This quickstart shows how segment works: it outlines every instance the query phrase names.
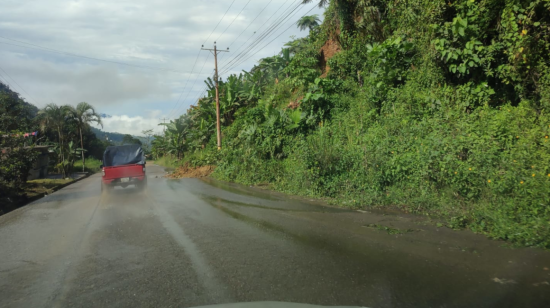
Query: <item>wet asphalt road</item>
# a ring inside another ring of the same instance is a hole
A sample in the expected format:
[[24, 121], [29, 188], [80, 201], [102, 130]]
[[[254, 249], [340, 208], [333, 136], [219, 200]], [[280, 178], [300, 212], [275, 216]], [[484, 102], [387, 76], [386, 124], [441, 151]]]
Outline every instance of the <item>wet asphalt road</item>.
[[[164, 170], [157, 166], [148, 166], [149, 188], [140, 194], [132, 188], [116, 189], [109, 194], [100, 194], [100, 175], [94, 175], [20, 209], [0, 217], [0, 307], [184, 307], [248, 301], [279, 301], [329, 305], [347, 305], [377, 307], [548, 307], [550, 303], [550, 253], [537, 249], [510, 249], [479, 235], [436, 227], [419, 217], [373, 212], [360, 212], [323, 207], [313, 202], [247, 187], [210, 180], [187, 179], [169, 180], [162, 178]], [[391, 234], [371, 224], [405, 230], [402, 234]]]

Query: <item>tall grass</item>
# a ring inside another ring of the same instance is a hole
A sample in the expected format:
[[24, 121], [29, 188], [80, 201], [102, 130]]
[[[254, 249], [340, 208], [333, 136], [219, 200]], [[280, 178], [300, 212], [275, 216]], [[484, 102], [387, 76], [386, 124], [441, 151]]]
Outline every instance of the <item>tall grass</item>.
[[175, 159], [168, 157], [162, 157], [154, 161], [155, 164], [168, 168], [175, 168], [181, 165], [180, 162]]
[[[101, 160], [100, 160], [90, 157], [85, 160], [85, 172], [97, 173], [97, 172], [101, 171], [100, 165], [102, 164]], [[81, 172], [82, 170], [82, 162], [83, 161], [80, 160], [76, 161], [73, 167], [73, 171], [76, 172]]]

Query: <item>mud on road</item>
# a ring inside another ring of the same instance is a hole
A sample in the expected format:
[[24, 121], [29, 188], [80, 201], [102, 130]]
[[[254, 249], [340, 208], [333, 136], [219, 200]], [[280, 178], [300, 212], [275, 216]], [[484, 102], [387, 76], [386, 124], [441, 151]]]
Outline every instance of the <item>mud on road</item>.
[[193, 178], [201, 178], [209, 176], [215, 169], [215, 166], [210, 166], [190, 167], [188, 163], [185, 163], [184, 166], [177, 167], [177, 168], [164, 176], [170, 179]]

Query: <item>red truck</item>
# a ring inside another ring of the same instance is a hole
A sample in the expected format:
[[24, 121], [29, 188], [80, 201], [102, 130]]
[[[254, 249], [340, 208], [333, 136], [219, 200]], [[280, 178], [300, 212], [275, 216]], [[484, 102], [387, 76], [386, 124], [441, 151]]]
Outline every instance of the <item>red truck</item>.
[[147, 186], [147, 181], [145, 164], [146, 164], [145, 156], [142, 149], [139, 145], [124, 145], [122, 146], [111, 146], [106, 149], [103, 156], [102, 175], [102, 180], [101, 187], [102, 191], [109, 191], [116, 186], [120, 186], [124, 188], [130, 185], [134, 185], [138, 190], [144, 190]]

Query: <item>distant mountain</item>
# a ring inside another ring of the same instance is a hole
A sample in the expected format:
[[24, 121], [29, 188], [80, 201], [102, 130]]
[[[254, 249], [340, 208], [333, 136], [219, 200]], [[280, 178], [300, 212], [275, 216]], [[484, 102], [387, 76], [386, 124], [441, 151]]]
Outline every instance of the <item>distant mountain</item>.
[[[94, 127], [91, 127], [92, 133], [93, 131], [96, 136], [96, 137], [102, 140], [108, 140], [117, 145], [121, 144], [125, 134], [118, 133], [114, 132], [106, 132]], [[139, 139], [142, 143], [144, 145], [148, 145], [146, 137], [131, 135], [135, 138]], [[152, 139], [148, 142], [152, 141]]]

